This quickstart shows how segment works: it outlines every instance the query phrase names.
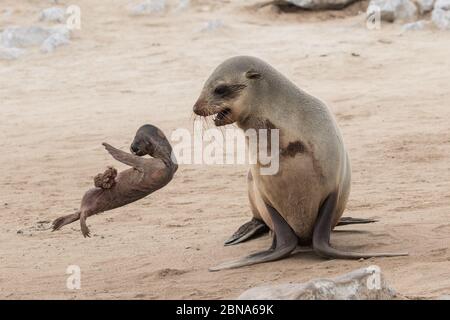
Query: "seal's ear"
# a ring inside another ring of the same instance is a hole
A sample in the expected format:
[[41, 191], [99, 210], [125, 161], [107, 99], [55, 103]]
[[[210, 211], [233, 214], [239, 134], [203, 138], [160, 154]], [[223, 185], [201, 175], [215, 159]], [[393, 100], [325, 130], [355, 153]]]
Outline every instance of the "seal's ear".
[[252, 69], [248, 71], [247, 71], [245, 75], [246, 77], [246, 78], [254, 80], [255, 79], [260, 79], [262, 74], [257, 71]]

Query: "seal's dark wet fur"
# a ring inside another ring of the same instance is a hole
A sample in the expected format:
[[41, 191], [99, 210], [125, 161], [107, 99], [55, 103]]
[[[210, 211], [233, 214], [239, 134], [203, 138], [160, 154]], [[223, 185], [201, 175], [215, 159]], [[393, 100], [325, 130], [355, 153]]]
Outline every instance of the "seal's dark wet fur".
[[[172, 153], [172, 149], [164, 134], [157, 127], [150, 125], [144, 125], [137, 132], [133, 142], [130, 148], [133, 154], [127, 153], [117, 149], [106, 143], [103, 144], [112, 157], [132, 168], [123, 171], [118, 174], [114, 168], [110, 167], [102, 174], [97, 175], [94, 180], [95, 187], [87, 191], [84, 196], [81, 203], [80, 210], [75, 213], [58, 218], [53, 223], [53, 231], [58, 230], [65, 225], [80, 220], [82, 234], [86, 237], [91, 235], [86, 223], [87, 217], [123, 206], [143, 198], [169, 183], [178, 167], [173, 160]], [[143, 158], [144, 155], [149, 155], [153, 158]]]

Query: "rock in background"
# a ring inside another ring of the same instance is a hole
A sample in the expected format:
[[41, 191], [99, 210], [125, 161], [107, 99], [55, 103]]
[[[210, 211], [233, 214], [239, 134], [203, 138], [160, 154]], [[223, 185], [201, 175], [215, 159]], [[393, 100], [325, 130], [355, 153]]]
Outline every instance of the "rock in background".
[[129, 6], [129, 10], [130, 14], [135, 15], [143, 15], [157, 13], [163, 13], [166, 9], [166, 1], [164, 0], [147, 0], [138, 4], [132, 5]]
[[4, 30], [1, 35], [1, 43], [4, 48], [23, 48], [35, 46], [40, 46], [42, 52], [46, 53], [51, 52], [57, 47], [69, 43], [70, 35], [70, 30], [63, 26], [50, 27], [50, 28], [38, 26], [33, 26], [29, 27], [9, 27]]
[[281, 5], [283, 1], [284, 2], [291, 4], [303, 9], [317, 10], [334, 9], [341, 9], [355, 2], [360, 0], [284, 0], [282, 1], [278, 1]]
[[25, 55], [25, 50], [17, 48], [9, 48], [1, 47], [0, 45], [0, 59], [3, 60], [13, 60], [17, 59], [23, 55], [24, 53]]
[[366, 268], [359, 269], [344, 275], [331, 279], [316, 279], [305, 283], [291, 284], [284, 284], [256, 287], [248, 290], [241, 294], [238, 299], [245, 300], [265, 299], [286, 300], [388, 300], [397, 298], [395, 291], [388, 285], [379, 267], [374, 265]]
[[29, 27], [9, 27], [5, 29], [1, 35], [1, 42], [4, 47], [28, 47], [32, 46], [39, 45], [46, 39], [51, 35], [50, 30], [46, 28], [38, 26], [33, 26]]
[[173, 1], [165, 0], [145, 0], [138, 3], [133, 3], [128, 6], [128, 11], [131, 15], [138, 16], [142, 15], [161, 14], [165, 13], [170, 10], [172, 10], [175, 12], [179, 12], [189, 8], [190, 4], [190, 0], [171, 0]]
[[47, 38], [43, 41], [40, 47], [41, 52], [45, 53], [49, 53], [53, 52], [56, 48], [60, 46], [69, 44], [70, 40], [70, 32], [68, 29], [64, 28], [60, 28], [53, 31], [56, 31], [54, 32]]
[[52, 7], [42, 10], [39, 17], [39, 21], [63, 23], [66, 21], [66, 12], [63, 8], [57, 7]]
[[[431, 13], [431, 20], [438, 29], [450, 30], [450, 0], [378, 0], [371, 0], [366, 13], [368, 17], [375, 15], [379, 12], [381, 20], [390, 22], [399, 21], [414, 21], [420, 16], [427, 19], [429, 11]], [[420, 20], [413, 23], [409, 23], [403, 26], [402, 30], [421, 30], [426, 28], [430, 24], [425, 20]]]
[[410, 21], [414, 21], [417, 17], [418, 10], [416, 6], [412, 1], [408, 0], [371, 0], [368, 7], [367, 12], [367, 16], [370, 16], [380, 12], [382, 21], [394, 22], [395, 20]]
[[[402, 27], [402, 31], [421, 30], [428, 28], [431, 24], [429, 18], [431, 11], [431, 21], [440, 29], [450, 30], [450, 0], [370, 0], [366, 13], [367, 17], [379, 17], [381, 21], [390, 22], [398, 22], [407, 23]], [[275, 0], [271, 3], [281, 8], [290, 9], [287, 11], [293, 11], [292, 8], [308, 10], [337, 10], [342, 9], [361, 0]]]
[[432, 13], [432, 20], [437, 27], [441, 29], [450, 30], [450, 0], [437, 0], [434, 6], [434, 9]]
[[39, 17], [39, 21], [57, 24], [53, 26], [13, 26], [5, 28], [1, 34], [0, 32], [0, 59], [7, 60], [13, 60], [23, 56], [26, 52], [25, 48], [34, 47], [39, 46], [42, 53], [51, 53], [59, 46], [68, 44], [70, 42], [71, 32], [64, 23], [66, 20], [66, 10], [59, 7], [51, 7], [41, 11]]
[[419, 20], [419, 21], [408, 23], [402, 26], [402, 30], [405, 31], [409, 31], [424, 30], [430, 23], [430, 22], [423, 20]]
[[416, 3], [419, 10], [420, 14], [424, 14], [432, 11], [434, 6], [435, 0], [415, 0], [415, 4]]

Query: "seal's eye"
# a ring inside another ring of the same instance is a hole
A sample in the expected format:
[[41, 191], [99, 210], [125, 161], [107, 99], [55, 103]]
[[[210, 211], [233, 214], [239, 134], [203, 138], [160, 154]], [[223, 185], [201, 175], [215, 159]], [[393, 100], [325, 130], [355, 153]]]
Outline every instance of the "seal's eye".
[[224, 96], [228, 94], [229, 92], [229, 87], [225, 85], [220, 85], [216, 87], [214, 91], [215, 94], [220, 96]]

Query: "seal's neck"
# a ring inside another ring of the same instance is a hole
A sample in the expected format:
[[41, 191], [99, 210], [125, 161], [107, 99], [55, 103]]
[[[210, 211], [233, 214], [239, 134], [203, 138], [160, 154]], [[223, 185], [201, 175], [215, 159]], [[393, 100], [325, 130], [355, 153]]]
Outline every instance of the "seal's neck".
[[163, 145], [157, 147], [152, 156], [161, 160], [162, 160], [166, 167], [171, 170], [172, 174], [178, 169], [178, 165], [176, 161], [176, 159], [172, 154], [172, 149], [170, 145]]

